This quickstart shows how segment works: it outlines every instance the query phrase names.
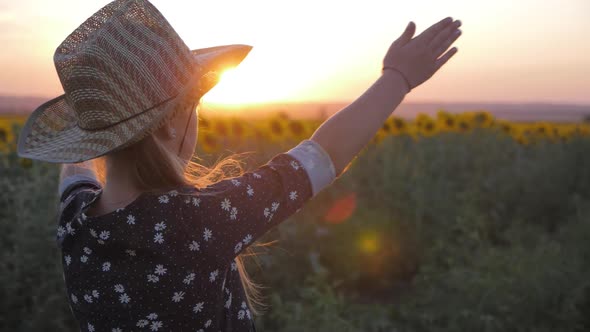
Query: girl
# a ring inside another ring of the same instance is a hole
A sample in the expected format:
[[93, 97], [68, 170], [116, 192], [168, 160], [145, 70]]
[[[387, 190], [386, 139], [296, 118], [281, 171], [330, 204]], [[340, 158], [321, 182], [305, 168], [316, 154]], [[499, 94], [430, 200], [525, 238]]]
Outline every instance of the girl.
[[312, 136], [287, 152], [279, 154], [254, 171], [229, 176], [227, 168], [240, 170], [235, 160], [229, 157], [210, 169], [192, 161], [197, 135], [197, 106], [201, 97], [215, 85], [219, 69], [239, 64], [249, 51], [249, 45], [229, 45], [190, 51], [157, 9], [146, 0], [117, 0], [109, 4], [87, 20], [57, 48], [54, 59], [65, 94], [40, 106], [29, 118], [19, 138], [18, 151], [21, 156], [63, 164], [59, 189], [60, 200], [57, 241], [62, 252], [64, 277], [70, 307], [83, 331], [254, 331], [252, 302], [256, 299], [256, 292], [243, 267], [239, 256], [263, 234], [302, 208], [304, 204], [340, 176], [350, 162], [370, 140], [407, 93], [430, 78], [457, 52], [456, 48], [446, 51], [460, 35], [460, 22], [447, 17], [414, 38], [415, 25], [411, 22], [385, 55], [382, 74], [363, 95], [323, 123]]

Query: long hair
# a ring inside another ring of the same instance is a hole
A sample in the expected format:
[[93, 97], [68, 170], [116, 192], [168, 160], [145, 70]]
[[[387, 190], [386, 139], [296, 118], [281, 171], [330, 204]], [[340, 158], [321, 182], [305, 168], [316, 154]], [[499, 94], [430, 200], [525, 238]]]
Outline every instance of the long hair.
[[[187, 163], [174, 152], [169, 150], [161, 141], [152, 134], [147, 134], [142, 140], [128, 147], [116, 151], [94, 160], [94, 164], [99, 180], [104, 186], [108, 172], [108, 162], [116, 161], [117, 164], [125, 164], [132, 172], [133, 180], [142, 192], [155, 192], [166, 191], [183, 186], [192, 186], [196, 188], [203, 188], [222, 180], [242, 175], [244, 171], [240, 160], [245, 154], [234, 154], [217, 161], [213, 166], [209, 167], [202, 165], [194, 160], [199, 160], [198, 156], [193, 155]], [[262, 247], [273, 243], [255, 244], [234, 259], [245, 291], [247, 300], [254, 315], [261, 314], [265, 306], [262, 299], [260, 290], [262, 286], [252, 281], [247, 272], [244, 265], [244, 257], [249, 256], [256, 258], [256, 254], [252, 247]], [[181, 111], [185, 110], [195, 104], [180, 103], [176, 109], [165, 120], [150, 131], [152, 133]]]

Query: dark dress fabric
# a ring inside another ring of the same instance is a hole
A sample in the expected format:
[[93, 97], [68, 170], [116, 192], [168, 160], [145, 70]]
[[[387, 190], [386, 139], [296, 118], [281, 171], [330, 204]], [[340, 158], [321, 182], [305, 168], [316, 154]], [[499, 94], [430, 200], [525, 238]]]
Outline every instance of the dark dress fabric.
[[235, 257], [270, 229], [296, 212], [313, 196], [309, 177], [302, 164], [290, 154], [282, 153], [272, 158], [268, 163], [240, 177], [225, 180], [201, 189], [185, 187], [162, 193], [145, 193], [125, 207], [101, 216], [86, 216], [84, 212], [102, 194], [102, 188], [94, 181], [81, 181], [70, 184], [61, 197], [60, 212], [57, 229], [57, 242], [62, 252], [62, 261], [67, 294], [71, 309], [82, 331], [98, 332], [147, 331], [254, 331], [255, 327], [235, 263]]

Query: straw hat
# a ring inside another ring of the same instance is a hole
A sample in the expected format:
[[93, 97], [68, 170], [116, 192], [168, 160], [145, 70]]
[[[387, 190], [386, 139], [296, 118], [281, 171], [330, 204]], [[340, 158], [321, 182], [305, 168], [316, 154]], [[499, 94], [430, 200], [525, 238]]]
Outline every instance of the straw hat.
[[148, 0], [116, 0], [107, 5], [88, 19], [61, 43], [55, 52], [54, 61], [65, 94], [47, 102], [36, 109], [28, 119], [18, 139], [18, 154], [22, 157], [60, 163], [75, 163], [95, 158], [138, 142], [167, 119], [177, 106], [188, 101], [197, 101], [218, 82], [220, 72], [225, 68], [237, 66], [246, 56], [253, 47], [245, 45], [228, 45], [199, 49], [191, 51], [160, 12]]

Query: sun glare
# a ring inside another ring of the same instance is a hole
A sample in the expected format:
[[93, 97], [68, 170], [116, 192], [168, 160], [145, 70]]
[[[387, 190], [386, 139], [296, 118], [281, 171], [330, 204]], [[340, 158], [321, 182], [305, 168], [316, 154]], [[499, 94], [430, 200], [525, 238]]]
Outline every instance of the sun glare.
[[255, 104], [273, 102], [278, 102], [290, 99], [299, 94], [300, 87], [305, 85], [304, 79], [295, 75], [297, 68], [292, 68], [291, 71], [287, 70], [276, 70], [276, 68], [282, 68], [281, 63], [281, 59], [269, 59], [251, 54], [237, 67], [227, 69], [221, 75], [219, 83], [204, 96], [203, 101], [206, 103], [218, 104], [232, 106], [247, 104]]

